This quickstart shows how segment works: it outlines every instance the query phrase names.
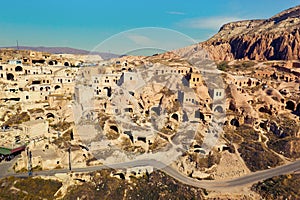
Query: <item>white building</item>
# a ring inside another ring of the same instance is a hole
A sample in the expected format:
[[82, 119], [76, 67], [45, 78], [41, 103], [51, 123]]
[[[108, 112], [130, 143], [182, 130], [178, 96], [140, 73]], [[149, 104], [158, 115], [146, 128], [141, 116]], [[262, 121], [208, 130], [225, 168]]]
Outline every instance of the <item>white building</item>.
[[122, 76], [121, 76], [119, 81], [118, 84], [119, 85], [123, 88], [127, 90], [128, 91], [133, 91], [133, 92], [137, 89], [145, 85], [145, 82], [141, 76], [141, 74], [137, 72], [123, 72]]
[[37, 119], [39, 120], [34, 120], [26, 122], [25, 122], [22, 124], [23, 128], [23, 132], [24, 134], [29, 136], [29, 138], [34, 139], [40, 138], [48, 135], [48, 130], [49, 126], [48, 121], [41, 119]]
[[10, 60], [9, 59], [8, 64], [13, 65], [22, 65], [22, 61], [20, 60]]
[[215, 101], [216, 101], [224, 99], [225, 95], [225, 90], [223, 89], [213, 89], [209, 91], [210, 95], [214, 102]]

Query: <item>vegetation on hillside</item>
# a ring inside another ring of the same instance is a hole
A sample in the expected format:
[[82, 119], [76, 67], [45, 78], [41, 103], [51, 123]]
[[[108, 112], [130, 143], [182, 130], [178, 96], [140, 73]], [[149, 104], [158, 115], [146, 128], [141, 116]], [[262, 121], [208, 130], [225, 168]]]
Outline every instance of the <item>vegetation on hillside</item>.
[[228, 72], [229, 71], [246, 70], [254, 66], [255, 64], [255, 62], [251, 61], [241, 61], [234, 63], [236, 64], [229, 65], [229, 62], [227, 61], [222, 61], [218, 63], [217, 64], [217, 69], [219, 69], [219, 70]]
[[224, 135], [227, 140], [239, 145], [238, 151], [245, 162], [248, 168], [252, 171], [257, 171], [280, 165], [282, 161], [278, 156], [271, 151], [265, 146], [264, 141], [259, 141], [259, 133], [254, 130], [253, 127], [246, 125], [241, 125], [234, 130], [226, 129]]
[[131, 177], [131, 181], [124, 180], [119, 178], [111, 177], [110, 174], [112, 173], [116, 173], [115, 171], [107, 170], [103, 170], [99, 173], [95, 173], [91, 174], [93, 178], [92, 183], [87, 183], [83, 182], [81, 185], [69, 187], [67, 195], [63, 199], [76, 199], [79, 197], [82, 199], [104, 199], [112, 199], [116, 200], [121, 199], [204, 199], [203, 195], [204, 191], [201, 189], [188, 186], [184, 185], [180, 183], [174, 179], [161, 172], [157, 171], [150, 174], [145, 175], [140, 178]]
[[269, 200], [278, 199], [300, 199], [300, 174], [294, 174], [290, 175], [287, 175], [277, 176], [258, 183], [252, 186], [252, 190], [259, 193], [263, 199]]
[[47, 180], [39, 178], [30, 178], [20, 179], [12, 177], [10, 177], [0, 180], [0, 199], [10, 200], [21, 199], [29, 199], [33, 200], [38, 199], [54, 199], [54, 195], [59, 189], [62, 185], [62, 183], [58, 181], [52, 180]]
[[30, 120], [30, 117], [27, 112], [21, 112], [23, 113], [16, 114], [11, 116], [3, 125], [4, 126], [10, 126], [19, 124], [23, 124], [22, 123]]

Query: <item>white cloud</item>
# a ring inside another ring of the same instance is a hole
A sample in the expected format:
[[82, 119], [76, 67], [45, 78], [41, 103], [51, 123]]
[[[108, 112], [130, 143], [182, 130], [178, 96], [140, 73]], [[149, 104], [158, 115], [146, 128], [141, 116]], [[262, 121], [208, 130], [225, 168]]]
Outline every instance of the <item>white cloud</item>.
[[170, 11], [166, 12], [167, 14], [174, 15], [185, 15], [185, 13], [183, 12], [173, 11]]
[[141, 35], [135, 34], [128, 34], [127, 37], [129, 39], [135, 43], [135, 44], [140, 45], [147, 45], [145, 46], [154, 45], [155, 43], [155, 41], [151, 40], [149, 37]]
[[223, 25], [229, 22], [239, 21], [243, 20], [243, 19], [235, 17], [227, 17], [215, 16], [217, 17], [204, 18], [200, 18], [186, 19], [178, 23], [180, 26], [189, 28], [198, 29], [205, 29], [216, 30], [220, 28]]

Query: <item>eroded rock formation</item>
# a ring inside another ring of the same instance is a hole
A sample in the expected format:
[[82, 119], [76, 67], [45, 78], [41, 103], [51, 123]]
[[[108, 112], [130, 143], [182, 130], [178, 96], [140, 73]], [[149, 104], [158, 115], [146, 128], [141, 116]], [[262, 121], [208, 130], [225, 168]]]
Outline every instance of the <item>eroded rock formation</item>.
[[[223, 25], [217, 34], [207, 41], [196, 45], [198, 49], [204, 48], [210, 55], [212, 60], [226, 60], [228, 61], [236, 59], [255, 60], [296, 60], [300, 59], [300, 5], [282, 12], [269, 19], [263, 20], [250, 20], [234, 22]], [[181, 51], [191, 50], [192, 49], [186, 48]], [[189, 48], [196, 48], [194, 46]]]

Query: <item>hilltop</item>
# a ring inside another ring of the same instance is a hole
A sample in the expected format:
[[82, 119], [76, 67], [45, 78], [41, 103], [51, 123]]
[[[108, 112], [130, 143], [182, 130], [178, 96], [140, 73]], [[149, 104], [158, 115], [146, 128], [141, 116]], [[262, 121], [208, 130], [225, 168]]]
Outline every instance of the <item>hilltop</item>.
[[300, 6], [296, 6], [280, 13], [268, 19], [262, 19], [239, 21], [226, 24], [221, 27], [218, 33], [208, 40], [188, 48], [184, 48], [179, 51], [182, 54], [190, 51], [194, 48], [199, 49], [205, 49], [210, 55], [212, 60], [225, 60], [229, 61], [238, 59], [251, 60], [300, 60]]
[[105, 59], [109, 59], [118, 57], [118, 55], [110, 53], [104, 52], [93, 52], [85, 50], [67, 47], [46, 47], [42, 46], [38, 47], [25, 46], [21, 46], [17, 47], [18, 46], [14, 46], [10, 47], [0, 47], [0, 49], [13, 49], [26, 50], [30, 50], [40, 52], [46, 52], [52, 54], [66, 54], [83, 55], [87, 55], [91, 54], [94, 55], [98, 55], [102, 58]]

